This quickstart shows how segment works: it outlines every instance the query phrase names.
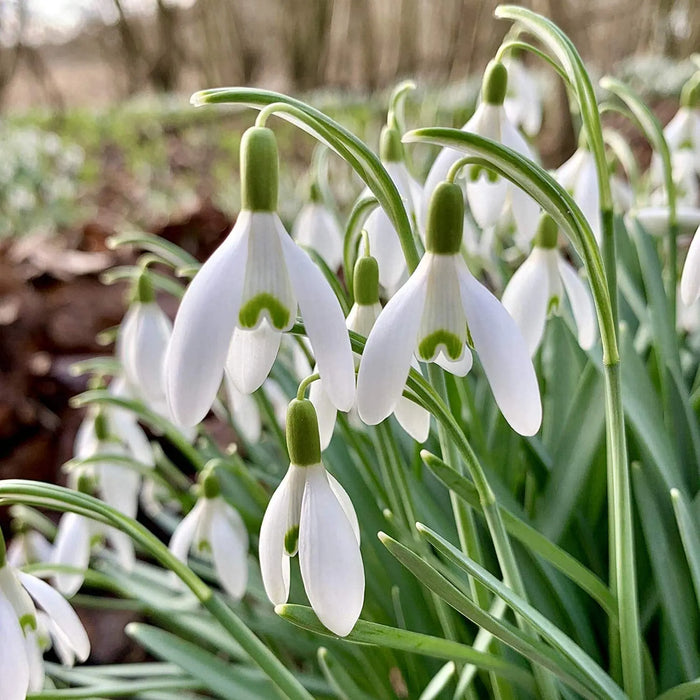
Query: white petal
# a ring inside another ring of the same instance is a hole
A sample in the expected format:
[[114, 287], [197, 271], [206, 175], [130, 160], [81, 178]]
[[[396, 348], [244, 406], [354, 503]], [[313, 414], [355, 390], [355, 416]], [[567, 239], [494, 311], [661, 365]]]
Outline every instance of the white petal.
[[517, 324], [526, 343], [530, 356], [534, 355], [542, 339], [545, 325], [550, 297], [549, 282], [546, 266], [546, 259], [541, 248], [535, 248], [530, 255], [517, 270], [508, 283], [503, 293], [502, 304]]
[[45, 672], [43, 658], [43, 652], [37, 632], [31, 629], [25, 630], [24, 646], [29, 668], [29, 687], [28, 689], [30, 693], [38, 693], [44, 688]]
[[177, 422], [186, 426], [194, 425], [203, 419], [211, 406], [220, 385], [226, 356], [237, 319], [245, 276], [248, 236], [253, 219], [253, 213], [244, 211], [239, 214], [237, 222], [226, 240], [202, 267], [186, 291], [176, 317], [172, 335], [165, 358], [166, 393], [172, 414]]
[[460, 280], [463, 304], [473, 342], [499, 408], [513, 429], [523, 435], [534, 435], [540, 428], [542, 412], [538, 383], [526, 344], [515, 322], [498, 300], [471, 276], [465, 265]]
[[566, 291], [577, 327], [579, 345], [586, 350], [592, 347], [597, 337], [597, 327], [595, 310], [589, 289], [580, 278], [575, 270], [564, 260], [560, 258], [558, 262], [558, 269]]
[[694, 236], [689, 248], [687, 256], [685, 261], [681, 278], [680, 287], [681, 297], [684, 304], [688, 306], [695, 302], [700, 295], [700, 226]]
[[[660, 207], [647, 207], [637, 210], [635, 214], [638, 221], [645, 228], [648, 233], [659, 236], [665, 235], [668, 230], [669, 224], [669, 211], [667, 207], [662, 206]], [[700, 208], [689, 206], [679, 206], [677, 209], [677, 217], [679, 228], [681, 234], [691, 233], [700, 226]]]
[[498, 222], [504, 207], [508, 190], [508, 181], [500, 177], [494, 182], [489, 180], [486, 173], [482, 172], [476, 181], [468, 181], [466, 186], [467, 198], [471, 212], [475, 220], [482, 229], [493, 226]]
[[349, 496], [342, 485], [330, 472], [326, 471], [326, 474], [330, 488], [340, 504], [345, 514], [353, 529], [358, 545], [361, 543], [361, 534], [358, 520], [355, 509]]
[[367, 231], [371, 255], [377, 259], [379, 270], [379, 281], [382, 286], [388, 288], [395, 286], [406, 268], [406, 264], [398, 235], [390, 219], [381, 207], [377, 207], [368, 215], [363, 228]]
[[73, 454], [75, 458], [80, 459], [88, 458], [94, 454], [98, 443], [95, 433], [95, 413], [89, 410], [77, 430], [73, 446]]
[[127, 447], [131, 457], [143, 464], [149, 466], [155, 466], [155, 458], [149, 441], [144, 431], [139, 425], [135, 416], [127, 410], [114, 407], [110, 407], [108, 413], [109, 429], [119, 441]]
[[222, 586], [234, 599], [239, 600], [244, 595], [248, 577], [247, 557], [248, 549], [248, 534], [238, 512], [226, 504], [220, 497], [216, 504], [212, 517], [210, 528], [209, 539], [212, 550], [212, 558], [217, 577]]
[[280, 426], [284, 431], [286, 423], [286, 414], [290, 398], [284, 391], [277, 381], [269, 378], [264, 383], [262, 389], [270, 402], [275, 418]]
[[120, 331], [122, 338], [119, 344], [120, 358], [126, 378], [147, 404], [162, 401], [165, 396], [163, 361], [172, 330], [171, 322], [155, 302], [140, 303], [136, 301], [130, 308]]
[[342, 232], [335, 218], [325, 205], [318, 203], [309, 203], [303, 207], [293, 225], [292, 236], [299, 244], [313, 248], [333, 271], [337, 270], [342, 263], [343, 253]]
[[2, 644], [0, 644], [0, 675], [2, 696], [3, 700], [25, 700], [29, 686], [29, 666], [24, 644], [24, 636], [19, 624], [18, 618], [11, 604], [0, 593], [0, 630], [2, 630]]
[[141, 482], [141, 475], [136, 471], [109, 459], [109, 454], [118, 454], [114, 445], [110, 444], [103, 459], [94, 465], [98, 478], [98, 488], [101, 499], [124, 514], [132, 518], [136, 517], [138, 506], [138, 498]]
[[578, 148], [567, 161], [566, 161], [555, 171], [554, 175], [559, 184], [566, 189], [569, 193], [573, 194], [580, 171], [587, 156], [586, 150], [582, 148]]
[[379, 423], [391, 414], [403, 391], [416, 343], [427, 292], [427, 275], [429, 268], [429, 257], [425, 256], [407, 282], [388, 303], [377, 320], [368, 338], [360, 365], [358, 377], [357, 408], [360, 416], [365, 423], [372, 425]]
[[320, 270], [301, 249], [293, 243], [280, 224], [279, 233], [285, 259], [293, 288], [297, 298], [300, 310], [316, 361], [318, 371], [324, 381], [325, 389], [331, 401], [339, 411], [348, 411], [353, 404], [355, 395], [355, 377], [354, 364], [344, 317], [341, 306]]
[[173, 555], [182, 562], [186, 564], [198, 525], [204, 506], [204, 499], [200, 499], [191, 510], [180, 522], [174, 530], [168, 546]]
[[48, 615], [65, 635], [80, 661], [85, 661], [90, 654], [90, 642], [83, 626], [78, 616], [62, 595], [45, 582], [24, 572], [18, 572], [20, 582], [36, 602]]
[[259, 539], [259, 558], [263, 583], [267, 596], [274, 605], [285, 603], [289, 595], [290, 569], [289, 558], [284, 550], [284, 539], [288, 528], [288, 524], [292, 483], [294, 479], [293, 469], [299, 469], [291, 465], [289, 470], [271, 498], [262, 521]]
[[248, 443], [253, 444], [257, 443], [260, 439], [262, 431], [262, 426], [260, 412], [255, 399], [249, 394], [245, 394], [239, 391], [229, 376], [229, 372], [225, 372], [225, 384], [228, 400], [229, 409], [234, 423], [241, 435]]
[[601, 237], [600, 210], [600, 201], [597, 171], [593, 156], [589, 153], [587, 157], [583, 160], [574, 189], [573, 195], [576, 202], [589, 223], [597, 241], [600, 243]]
[[135, 560], [134, 544], [130, 537], [123, 532], [115, 528], [107, 527], [103, 530], [107, 539], [114, 550], [120, 565], [126, 572], [132, 571]]
[[300, 566], [305, 589], [312, 607], [321, 622], [330, 630], [340, 636], [346, 636], [351, 631], [359, 617], [363, 605], [365, 580], [362, 560], [358, 543], [353, 528], [336, 496], [331, 489], [323, 465], [308, 468], [306, 487], [302, 503], [299, 552]]
[[444, 352], [440, 351], [434, 362], [444, 370], [456, 376], [464, 377], [471, 370], [473, 363], [473, 358], [469, 348], [465, 345], [463, 349], [463, 354], [459, 359], [453, 360], [446, 356]]
[[317, 380], [311, 384], [309, 392], [309, 399], [313, 404], [317, 414], [320, 438], [321, 450], [325, 450], [328, 446], [331, 440], [336, 420], [336, 410], [325, 391], [323, 385], [323, 380]]
[[281, 332], [272, 327], [265, 318], [257, 328], [253, 330], [235, 329], [226, 360], [226, 373], [238, 390], [244, 394], [249, 394], [258, 389], [267, 377], [277, 356], [281, 339]]
[[[428, 438], [430, 430], [430, 413], [423, 408], [406, 397], [402, 396], [397, 403], [394, 412], [395, 417], [403, 429], [416, 441], [420, 443], [424, 442]], [[468, 356], [471, 361], [471, 353], [467, 350], [464, 357]], [[414, 368], [418, 369], [418, 362], [413, 363]]]
[[76, 568], [83, 573], [63, 573], [57, 572], [52, 579], [55, 586], [64, 596], [71, 597], [79, 590], [83, 583], [84, 573], [88, 568], [90, 556], [90, 545], [91, 535], [89, 521], [82, 516], [74, 513], [65, 513], [60, 520], [55, 541], [52, 562]]

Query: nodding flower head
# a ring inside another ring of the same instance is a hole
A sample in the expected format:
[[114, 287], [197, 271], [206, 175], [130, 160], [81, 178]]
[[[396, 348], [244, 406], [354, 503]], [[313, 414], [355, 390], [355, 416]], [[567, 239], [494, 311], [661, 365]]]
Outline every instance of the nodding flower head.
[[477, 353], [496, 400], [504, 416], [514, 429], [524, 435], [536, 434], [541, 422], [541, 405], [538, 384], [525, 342], [515, 322], [497, 299], [471, 275], [460, 253], [463, 219], [463, 200], [460, 187], [445, 181], [435, 189], [430, 205], [426, 238], [426, 253], [411, 277], [384, 308], [368, 337], [358, 375], [358, 409], [361, 418], [368, 424], [377, 424], [393, 411], [402, 393], [414, 354], [418, 360], [435, 362], [448, 371], [463, 377], [470, 370], [473, 359], [467, 340]]
[[294, 400], [289, 404], [286, 430], [290, 464], [289, 470], [270, 500], [260, 531], [259, 552], [263, 582], [268, 597], [275, 605], [285, 603], [289, 595], [290, 573], [290, 558], [298, 552], [302, 578], [307, 596], [314, 611], [325, 626], [340, 637], [349, 634], [358, 618], [363, 604], [365, 580], [360, 548], [360, 535], [357, 517], [348, 495], [335, 478], [326, 471], [321, 461], [321, 452], [316, 411], [309, 400]]
[[253, 127], [244, 134], [241, 145], [242, 209], [232, 230], [225, 241], [201, 268], [186, 292], [177, 315], [165, 362], [167, 398], [175, 420], [184, 425], [194, 425], [206, 415], [217, 393], [224, 371], [242, 393], [251, 393], [262, 384], [276, 358], [282, 333], [293, 326], [299, 308], [317, 361], [319, 372], [326, 379], [330, 398], [339, 410], [347, 410], [354, 401], [354, 375], [351, 349], [340, 305], [322, 273], [288, 235], [275, 210], [277, 202], [277, 148], [273, 132], [263, 127]]

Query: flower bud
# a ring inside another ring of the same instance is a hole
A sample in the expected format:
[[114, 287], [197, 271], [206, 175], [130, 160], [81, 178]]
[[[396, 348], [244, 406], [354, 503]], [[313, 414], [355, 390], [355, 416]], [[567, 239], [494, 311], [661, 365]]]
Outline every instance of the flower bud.
[[95, 415], [94, 426], [94, 430], [96, 438], [101, 442], [107, 440], [109, 434], [106, 416], [101, 410]]
[[426, 231], [426, 250], [431, 253], [449, 255], [458, 253], [461, 245], [464, 221], [464, 200], [461, 188], [457, 185], [445, 181], [438, 185], [434, 192], [430, 201]]
[[206, 469], [200, 476], [200, 481], [203, 496], [208, 499], [213, 499], [218, 497], [221, 493], [221, 489], [219, 481], [215, 474], [213, 469]]
[[404, 161], [404, 154], [403, 145], [401, 141], [401, 137], [397, 129], [386, 126], [382, 130], [380, 138], [380, 158], [383, 163], [400, 162]]
[[243, 210], [273, 212], [277, 209], [278, 187], [278, 156], [276, 139], [272, 130], [264, 127], [251, 127], [244, 133], [241, 141], [240, 158], [241, 182], [241, 197]]
[[362, 305], [373, 305], [379, 301], [379, 270], [376, 258], [369, 256], [365, 256], [358, 259], [355, 265], [353, 279], [353, 288], [356, 303]]
[[152, 283], [145, 269], [139, 276], [134, 284], [133, 295], [133, 300], [142, 303], [149, 303], [155, 301], [155, 295]]
[[546, 249], [553, 249], [557, 247], [558, 235], [558, 225], [550, 215], [545, 213], [541, 216], [534, 241], [534, 246]]
[[286, 426], [286, 440], [291, 464], [299, 467], [312, 466], [321, 462], [321, 455], [319, 431], [316, 411], [311, 401], [304, 399], [300, 400], [295, 399], [290, 402], [287, 413]]
[[507, 70], [502, 63], [495, 61], [490, 61], [485, 71], [482, 86], [482, 100], [489, 104], [499, 106], [503, 104], [507, 90], [508, 75]]

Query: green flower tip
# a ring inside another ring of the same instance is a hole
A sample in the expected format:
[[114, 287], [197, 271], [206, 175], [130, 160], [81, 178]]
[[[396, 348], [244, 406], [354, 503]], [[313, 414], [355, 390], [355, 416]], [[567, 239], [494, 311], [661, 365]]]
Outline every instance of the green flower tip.
[[321, 460], [321, 455], [319, 431], [316, 411], [311, 401], [294, 399], [289, 404], [286, 421], [286, 440], [291, 463], [296, 466], [303, 467], [319, 464]]
[[155, 294], [152, 282], [149, 277], [148, 273], [144, 270], [137, 279], [134, 286], [133, 297], [134, 301], [142, 303], [149, 303], [155, 301]]
[[692, 109], [695, 108], [700, 107], [700, 71], [698, 71], [686, 82], [682, 89], [681, 96], [681, 106]]
[[382, 130], [380, 140], [380, 158], [382, 162], [401, 162], [404, 158], [404, 152], [400, 134], [397, 129], [386, 126]]
[[94, 427], [95, 435], [98, 440], [103, 441], [107, 440], [108, 436], [108, 427], [107, 420], [105, 415], [101, 410], [95, 415]]
[[459, 253], [462, 239], [464, 219], [464, 203], [463, 192], [459, 186], [445, 181], [439, 184], [433, 193], [430, 203], [426, 231], [426, 250], [431, 253], [448, 255]]
[[482, 100], [488, 104], [497, 105], [502, 105], [506, 96], [508, 79], [508, 75], [507, 70], [503, 64], [497, 61], [491, 60], [485, 71], [482, 86]]
[[216, 476], [213, 469], [206, 469], [200, 476], [200, 482], [203, 496], [208, 499], [213, 499], [218, 497], [221, 492], [220, 482]]
[[311, 182], [309, 189], [309, 201], [313, 203], [318, 204], [323, 202], [323, 198], [320, 186], [316, 180]]
[[265, 127], [254, 127], [248, 129], [243, 135], [241, 142], [240, 156], [242, 209], [250, 211], [275, 211], [277, 207], [278, 191], [278, 170], [279, 166], [276, 139], [272, 130]]
[[377, 259], [371, 256], [365, 256], [358, 259], [355, 265], [353, 279], [353, 285], [356, 303], [362, 305], [373, 305], [379, 301], [379, 273]]
[[558, 225], [550, 215], [546, 213], [541, 216], [534, 241], [534, 246], [547, 249], [552, 249], [557, 247], [558, 237]]
[[81, 473], [78, 477], [76, 488], [78, 492], [88, 495], [93, 495], [94, 491], [94, 487], [92, 478], [86, 473]]

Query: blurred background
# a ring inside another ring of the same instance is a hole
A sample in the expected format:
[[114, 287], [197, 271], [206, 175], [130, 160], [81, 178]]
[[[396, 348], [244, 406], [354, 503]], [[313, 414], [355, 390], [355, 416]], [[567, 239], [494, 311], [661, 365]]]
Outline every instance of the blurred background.
[[[510, 25], [493, 19], [494, 0], [0, 0], [0, 477], [58, 478], [60, 465], [71, 456], [72, 439], [81, 415], [68, 408], [68, 397], [84, 388], [83, 379], [70, 376], [69, 367], [75, 360], [111, 350], [98, 342], [102, 331], [118, 324], [125, 307], [125, 286], [103, 286], [98, 276], [108, 267], [133, 261], [135, 254], [107, 249], [107, 237], [126, 230], [142, 230], [164, 236], [204, 260], [230, 228], [238, 208], [237, 163], [240, 133], [253, 122], [255, 114], [223, 108], [193, 109], [187, 99], [197, 89], [225, 85], [253, 85], [297, 95], [328, 113], [375, 147], [391, 89], [401, 78], [412, 77], [419, 87], [407, 101], [408, 126], [435, 124], [461, 126], [473, 109], [482, 72]], [[552, 18], [573, 40], [596, 77], [607, 71], [627, 80], [649, 100], [664, 123], [675, 113], [680, 87], [693, 71], [688, 55], [700, 47], [700, 8], [696, 0], [533, 0], [525, 5]], [[555, 167], [571, 154], [576, 144], [564, 90], [541, 62], [528, 61], [537, 71], [546, 102], [544, 127], [536, 143], [545, 165]], [[314, 144], [309, 137], [276, 121], [283, 161], [280, 208], [288, 225], [306, 196], [304, 183]], [[331, 177], [339, 211], [343, 213], [362, 187], [343, 167], [332, 163]], [[646, 157], [640, 137], [628, 132], [641, 158]], [[415, 174], [419, 177], [431, 154], [427, 151]], [[172, 312], [172, 299], [160, 300]]]

